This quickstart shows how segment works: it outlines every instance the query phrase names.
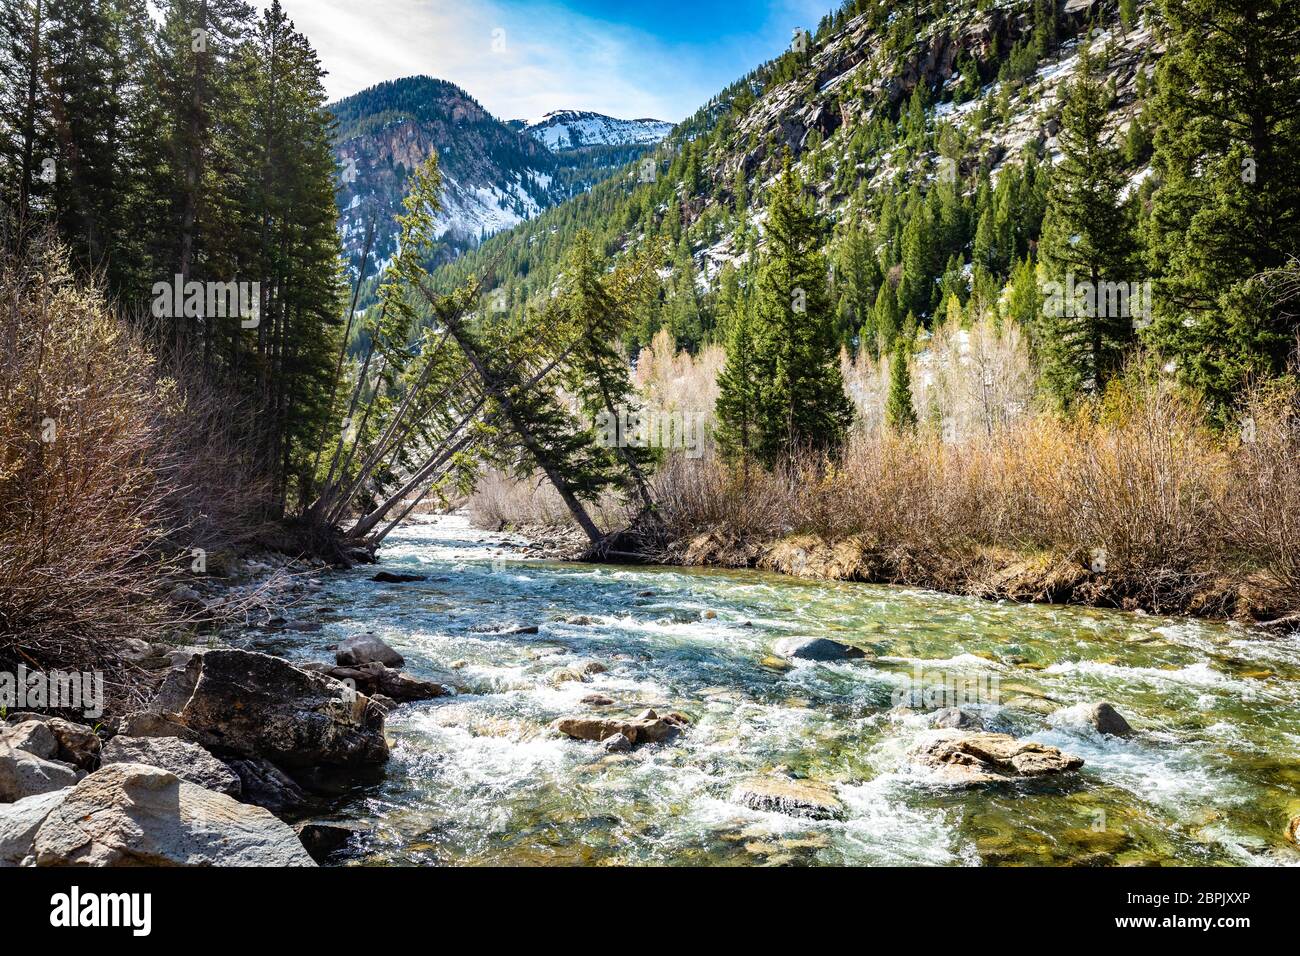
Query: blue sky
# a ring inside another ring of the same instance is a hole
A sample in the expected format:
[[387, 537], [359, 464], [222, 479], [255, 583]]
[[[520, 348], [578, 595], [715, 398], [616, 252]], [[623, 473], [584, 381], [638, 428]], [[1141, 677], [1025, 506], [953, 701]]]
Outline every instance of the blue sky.
[[735, 0], [729, 3], [676, 0], [617, 2], [610, 0], [280, 0], [288, 15], [313, 43], [330, 73], [325, 82], [331, 98], [340, 98], [383, 80], [423, 73], [459, 84], [499, 118], [534, 118], [555, 109], [587, 109], [618, 116], [681, 120], [730, 82], [787, 47], [794, 28], [812, 29], [836, 0]]

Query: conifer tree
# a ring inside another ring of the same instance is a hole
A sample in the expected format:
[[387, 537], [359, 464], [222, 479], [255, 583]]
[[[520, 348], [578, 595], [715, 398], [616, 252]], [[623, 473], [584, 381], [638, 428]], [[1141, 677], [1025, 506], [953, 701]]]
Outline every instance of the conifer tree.
[[1249, 378], [1282, 372], [1300, 329], [1293, 309], [1269, 300], [1251, 277], [1282, 266], [1300, 247], [1300, 50], [1300, 6], [1288, 0], [1162, 0], [1159, 22], [1167, 48], [1157, 74], [1155, 154], [1153, 164], [1158, 182], [1149, 223], [1148, 256], [1152, 268], [1161, 272], [1154, 339], [1175, 359], [1182, 379], [1204, 392], [1221, 412]]
[[[1080, 52], [1076, 76], [1066, 91], [1059, 140], [1063, 158], [1052, 178], [1040, 249], [1047, 275], [1059, 294], [1049, 298], [1044, 317], [1044, 381], [1060, 405], [1067, 406], [1083, 391], [1100, 391], [1120, 367], [1125, 346], [1134, 339], [1133, 300], [1105, 294], [1103, 283], [1122, 283], [1126, 293], [1133, 276], [1134, 248], [1131, 217], [1121, 197], [1125, 183], [1120, 152], [1107, 131], [1107, 116], [1112, 97], [1101, 78], [1095, 58], [1085, 49]], [[1077, 298], [1073, 289], [1083, 290]]]
[[745, 471], [757, 445], [758, 415], [760, 387], [754, 362], [754, 355], [748, 307], [740, 300], [728, 321], [728, 335], [726, 343], [726, 361], [718, 380], [719, 392], [716, 409], [718, 423], [717, 440], [721, 451], [726, 460], [739, 461]]
[[757, 453], [767, 465], [804, 449], [831, 450], [840, 444], [851, 420], [851, 408], [844, 392], [834, 328], [835, 317], [829, 295], [826, 265], [820, 250], [822, 240], [820, 224], [804, 202], [802, 185], [787, 156], [784, 172], [772, 190], [767, 227], [768, 244], [759, 277], [754, 316], [754, 352], [761, 388]]
[[911, 431], [918, 421], [912, 399], [908, 363], [908, 343], [900, 337], [893, 350], [890, 361], [890, 379], [885, 414], [885, 420], [888, 427], [896, 431]]

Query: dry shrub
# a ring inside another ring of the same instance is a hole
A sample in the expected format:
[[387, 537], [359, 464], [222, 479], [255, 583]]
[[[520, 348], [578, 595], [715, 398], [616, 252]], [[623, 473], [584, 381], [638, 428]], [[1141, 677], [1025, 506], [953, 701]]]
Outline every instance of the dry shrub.
[[[1294, 388], [1280, 388], [1250, 401], [1250, 442], [1212, 432], [1202, 406], [1177, 392], [1169, 381], [1133, 378], [1116, 386], [1105, 400], [1067, 420], [1044, 414], [951, 442], [926, 427], [911, 435], [861, 428], [836, 461], [807, 460], [770, 475], [751, 468], [748, 477], [716, 460], [675, 460], [658, 475], [658, 498], [672, 534], [682, 541], [705, 530], [746, 550], [788, 535], [811, 535], [827, 543], [856, 540], [876, 578], [982, 592], [987, 578], [1036, 553], [1048, 559], [1036, 564], [1046, 576], [1064, 562], [1078, 569], [1079, 599], [1173, 611], [1195, 608], [1230, 614], [1245, 582], [1268, 593], [1273, 607], [1300, 610], [1300, 401]], [[1222, 592], [1210, 607], [1200, 592], [1213, 587]]]
[[23, 663], [35, 668], [104, 669], [111, 691], [123, 692], [126, 668], [113, 651], [123, 636], [156, 638], [190, 621], [171, 604], [166, 589], [171, 574], [189, 571], [193, 548], [221, 548], [252, 525], [236, 518], [258, 507], [257, 484], [239, 450], [232, 408], [203, 388], [160, 373], [158, 358], [108, 305], [99, 289], [72, 276], [65, 252], [51, 240], [34, 239], [24, 255], [0, 253], [0, 549], [0, 667]]

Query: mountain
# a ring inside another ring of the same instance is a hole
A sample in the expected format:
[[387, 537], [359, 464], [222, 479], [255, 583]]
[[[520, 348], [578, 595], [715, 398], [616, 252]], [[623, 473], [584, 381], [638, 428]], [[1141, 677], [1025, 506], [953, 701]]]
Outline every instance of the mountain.
[[651, 145], [664, 139], [672, 130], [673, 123], [647, 118], [624, 120], [589, 111], [561, 110], [548, 113], [540, 119], [531, 121], [513, 121], [523, 131], [556, 152], [595, 146]]
[[951, 291], [962, 300], [997, 298], [1017, 263], [1032, 255], [1042, 223], [1046, 185], [1060, 153], [1061, 90], [1078, 65], [1081, 40], [1089, 39], [1112, 97], [1108, 105], [1107, 132], [1122, 142], [1134, 195], [1142, 189], [1149, 167], [1153, 121], [1145, 101], [1160, 53], [1144, 20], [1155, 5], [1143, 1], [1122, 20], [1116, 0], [955, 0], [927, 5], [902, 0], [850, 0], [794, 48], [734, 82], [674, 129], [658, 147], [651, 182], [638, 165], [488, 242], [481, 252], [440, 271], [438, 279], [450, 288], [490, 257], [511, 287], [511, 302], [549, 295], [565, 252], [579, 229], [591, 230], [609, 253], [616, 254], [655, 234], [666, 240], [665, 294], [628, 345], [632, 349], [665, 325], [687, 346], [714, 338], [735, 290], [725, 288], [727, 272], [748, 285], [763, 235], [768, 190], [789, 154], [828, 226], [825, 246], [834, 261], [864, 237], [871, 244], [849, 282], [842, 268], [833, 280], [845, 344], [853, 344], [885, 285], [906, 299], [899, 315], [926, 324]]
[[375, 236], [366, 274], [372, 274], [394, 255], [398, 230], [394, 218], [401, 212], [408, 174], [433, 151], [438, 151], [444, 186], [439, 222], [443, 231], [444, 259], [453, 259], [485, 238], [536, 216], [541, 211], [594, 186], [645, 151], [672, 126], [655, 120], [619, 120], [593, 113], [555, 112], [533, 125], [520, 121], [502, 122], [485, 110], [471, 95], [454, 84], [422, 75], [382, 83], [331, 105], [337, 121], [333, 149], [342, 171], [338, 200], [340, 231], [351, 268], [358, 268], [368, 223], [374, 221]]

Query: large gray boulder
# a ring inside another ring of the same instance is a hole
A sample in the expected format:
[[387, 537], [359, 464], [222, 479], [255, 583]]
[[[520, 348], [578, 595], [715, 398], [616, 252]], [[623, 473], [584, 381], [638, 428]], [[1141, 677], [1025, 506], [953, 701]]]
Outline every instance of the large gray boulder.
[[389, 667], [401, 667], [404, 663], [403, 656], [379, 638], [371, 634], [363, 634], [346, 639], [337, 646], [335, 655], [336, 663], [341, 666], [352, 666], [376, 663]]
[[774, 647], [775, 653], [781, 657], [826, 662], [862, 658], [866, 656], [862, 650], [839, 642], [824, 638], [789, 637], [777, 641]]
[[140, 764], [112, 764], [84, 778], [46, 818], [37, 831], [32, 849], [37, 866], [105, 866], [128, 865], [161, 866], [315, 866], [291, 828], [267, 811], [185, 782], [169, 771]]
[[358, 767], [380, 764], [388, 758], [383, 711], [367, 698], [330, 679], [305, 671], [274, 656], [234, 649], [221, 649], [193, 655], [184, 668], [170, 672], [149, 710], [194, 732], [199, 743], [218, 753], [264, 758], [286, 769], [317, 766]]
[[26, 797], [13, 803], [0, 804], [0, 867], [19, 866], [29, 854], [37, 831], [48, 815], [65, 800], [73, 790], [66, 788], [61, 790]]
[[37, 719], [29, 719], [16, 724], [0, 725], [0, 752], [6, 747], [27, 752], [43, 759], [54, 759], [58, 752], [58, 741], [50, 728], [43, 722]]
[[116, 736], [103, 746], [101, 766], [123, 763], [144, 764], [172, 772], [180, 779], [212, 791], [238, 798], [242, 791], [241, 780], [237, 774], [199, 745], [171, 737], [132, 737]]

